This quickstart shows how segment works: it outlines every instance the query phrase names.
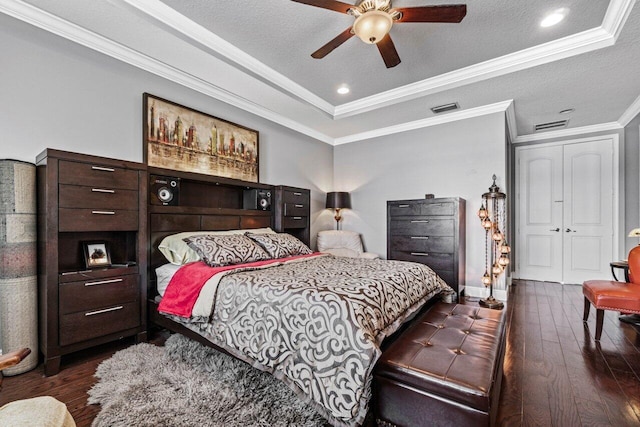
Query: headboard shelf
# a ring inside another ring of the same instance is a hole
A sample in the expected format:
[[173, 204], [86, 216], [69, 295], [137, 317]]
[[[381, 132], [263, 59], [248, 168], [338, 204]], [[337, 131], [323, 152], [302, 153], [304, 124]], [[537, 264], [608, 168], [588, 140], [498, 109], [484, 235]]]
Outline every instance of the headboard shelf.
[[171, 214], [176, 215], [180, 214], [199, 215], [235, 215], [250, 216], [271, 217], [272, 213], [271, 211], [254, 210], [230, 208], [216, 208], [193, 206], [169, 206], [149, 205], [149, 214]]
[[[172, 207], [218, 209], [255, 209], [260, 206], [251, 203], [251, 196], [259, 191], [270, 195], [273, 191], [273, 186], [222, 177], [170, 170], [158, 168], [149, 168], [150, 204], [158, 206], [168, 205]], [[213, 214], [226, 214], [222, 211], [217, 211]]]
[[207, 175], [195, 173], [179, 171], [154, 167], [148, 167], [148, 174], [176, 177], [182, 180], [197, 182], [201, 184], [206, 183], [211, 183], [215, 185], [221, 185], [235, 187], [243, 187], [246, 189], [254, 188], [259, 189], [273, 189], [271, 185], [252, 182], [217, 176]]

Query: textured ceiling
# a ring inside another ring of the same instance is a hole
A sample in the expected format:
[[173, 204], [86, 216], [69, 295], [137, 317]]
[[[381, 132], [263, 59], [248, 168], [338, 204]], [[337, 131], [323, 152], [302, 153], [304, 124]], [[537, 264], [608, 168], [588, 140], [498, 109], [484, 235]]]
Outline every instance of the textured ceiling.
[[[386, 69], [376, 47], [353, 37], [322, 60], [312, 59], [310, 54], [350, 26], [355, 19], [351, 16], [286, 0], [256, 1], [218, 0], [214, 2], [206, 0], [163, 0], [163, 2], [252, 56], [333, 104], [338, 104], [418, 81], [599, 26], [602, 22], [609, 1], [562, 0], [561, 6], [572, 9], [563, 25], [544, 29], [537, 24], [545, 13], [558, 7], [559, 3], [540, 0], [515, 1], [511, 0], [488, 0], [468, 2], [466, 16], [460, 24], [438, 23], [413, 23], [395, 24], [390, 32], [402, 62], [392, 69]], [[391, 4], [397, 7], [463, 3], [461, 1], [397, 0]], [[346, 83], [353, 89], [349, 96], [340, 98], [335, 89], [340, 83]]]
[[[640, 56], [640, 8], [633, 6], [636, 0], [527, 0], [488, 0], [467, 2], [467, 15], [460, 24], [407, 23], [394, 25], [390, 33], [403, 62], [387, 70], [376, 48], [353, 37], [322, 60], [311, 59], [310, 54], [353, 23], [351, 16], [286, 0], [257, 1], [253, 0], [94, 0], [90, 4], [83, 0], [2, 0], [1, 11], [105, 53], [329, 143], [350, 142], [379, 129], [378, 135], [435, 117], [429, 107], [457, 101], [463, 111], [444, 114], [462, 118], [466, 112], [491, 110], [493, 104], [504, 110], [507, 103], [515, 118], [511, 133], [522, 136], [532, 134], [535, 123], [569, 118], [569, 129], [616, 123], [638, 108]], [[546, 13], [562, 6], [570, 10], [565, 20], [555, 27], [541, 28], [538, 23]], [[399, 7], [463, 3], [459, 1], [395, 0], [392, 5]], [[352, 92], [343, 97], [334, 90], [345, 82]], [[559, 110], [576, 108], [570, 116], [559, 116]]]

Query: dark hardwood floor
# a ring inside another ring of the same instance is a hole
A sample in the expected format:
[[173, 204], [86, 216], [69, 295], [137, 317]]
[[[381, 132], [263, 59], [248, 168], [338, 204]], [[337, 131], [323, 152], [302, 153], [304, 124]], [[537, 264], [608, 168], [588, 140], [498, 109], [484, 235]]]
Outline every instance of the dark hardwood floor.
[[[606, 312], [601, 343], [594, 342], [595, 314], [593, 307], [587, 327], [582, 324], [583, 297], [580, 286], [544, 282], [514, 281], [507, 306], [509, 322], [503, 382], [497, 423], [502, 426], [636, 426], [640, 425], [640, 327], [619, 322], [616, 312]], [[94, 383], [93, 374], [98, 364], [118, 350], [133, 344], [133, 340], [125, 340], [63, 358], [62, 369], [58, 375], [44, 378], [42, 365], [28, 373], [4, 379], [0, 393], [0, 406], [13, 400], [49, 394], [67, 404], [79, 427], [89, 426], [99, 410], [99, 406], [87, 405], [87, 391]], [[166, 334], [155, 334], [151, 342], [161, 345], [166, 338]]]
[[595, 309], [591, 308], [588, 325], [583, 325], [583, 299], [581, 286], [531, 281], [514, 281], [509, 297], [508, 314], [510, 319], [498, 421], [501, 426], [640, 426], [640, 327], [618, 322], [618, 312], [605, 312], [604, 328], [600, 343], [594, 342], [595, 322]]

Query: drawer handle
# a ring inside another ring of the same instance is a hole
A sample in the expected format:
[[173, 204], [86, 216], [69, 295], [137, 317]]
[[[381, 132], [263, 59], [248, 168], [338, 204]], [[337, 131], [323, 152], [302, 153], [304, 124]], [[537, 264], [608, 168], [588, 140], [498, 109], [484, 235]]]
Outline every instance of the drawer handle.
[[115, 172], [115, 169], [106, 167], [96, 166], [91, 166], [92, 170], [102, 171], [109, 172]]
[[429, 254], [428, 253], [416, 252], [411, 252], [410, 254], [414, 256], [429, 256]]
[[397, 206], [399, 208], [407, 208], [411, 206], [408, 204], [402, 204]]
[[121, 278], [116, 278], [118, 279], [102, 280], [103, 281], [87, 282], [83, 285], [85, 286], [91, 286], [107, 284], [114, 283], [122, 282], [124, 280]]
[[104, 193], [108, 193], [112, 194], [115, 193], [115, 190], [108, 189], [92, 188], [91, 191], [93, 192]]
[[302, 196], [302, 193], [298, 192], [293, 192], [293, 195], [296, 196]]
[[291, 219], [296, 220], [302, 220], [302, 217], [294, 217]]
[[123, 309], [123, 306], [117, 306], [115, 307], [111, 307], [111, 308], [94, 311], [85, 313], [85, 316], [90, 316], [105, 313], [119, 310]]
[[297, 208], [302, 208], [305, 206], [301, 204], [295, 204], [294, 207]]
[[409, 222], [414, 223], [429, 223], [429, 220], [412, 220]]
[[115, 212], [113, 211], [92, 211], [92, 214], [101, 215], [115, 215]]
[[427, 236], [412, 236], [409, 238], [419, 240], [426, 240], [430, 238]]

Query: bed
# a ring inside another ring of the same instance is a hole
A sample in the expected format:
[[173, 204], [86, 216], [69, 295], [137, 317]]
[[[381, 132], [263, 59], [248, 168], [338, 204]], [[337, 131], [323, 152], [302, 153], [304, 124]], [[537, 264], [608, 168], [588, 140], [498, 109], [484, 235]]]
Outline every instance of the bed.
[[[394, 261], [341, 258], [315, 252], [244, 263], [239, 267], [217, 273], [199, 283], [197, 291], [182, 292], [191, 285], [190, 277], [201, 277], [205, 269], [213, 269], [200, 261], [188, 262], [180, 268], [163, 267], [166, 271], [161, 274], [180, 284], [163, 289], [164, 298], [156, 297], [149, 301], [151, 322], [173, 331], [178, 332], [232, 355], [280, 379], [302, 398], [312, 405], [335, 426], [363, 425], [367, 415], [371, 393], [371, 371], [381, 354], [384, 340], [398, 330], [414, 315], [432, 301], [451, 295], [453, 291], [427, 267], [421, 264]], [[167, 260], [158, 247], [167, 236], [186, 231], [224, 231], [228, 229], [240, 229], [239, 234], [254, 231], [253, 235], [265, 235], [265, 229], [271, 225], [271, 218], [250, 212], [215, 215], [184, 210], [180, 215], [168, 214], [157, 208], [150, 213], [151, 263], [149, 295], [158, 295], [155, 269], [166, 264]], [[176, 313], [161, 307], [171, 293], [199, 294], [186, 311]], [[199, 300], [201, 294], [213, 299]]]

